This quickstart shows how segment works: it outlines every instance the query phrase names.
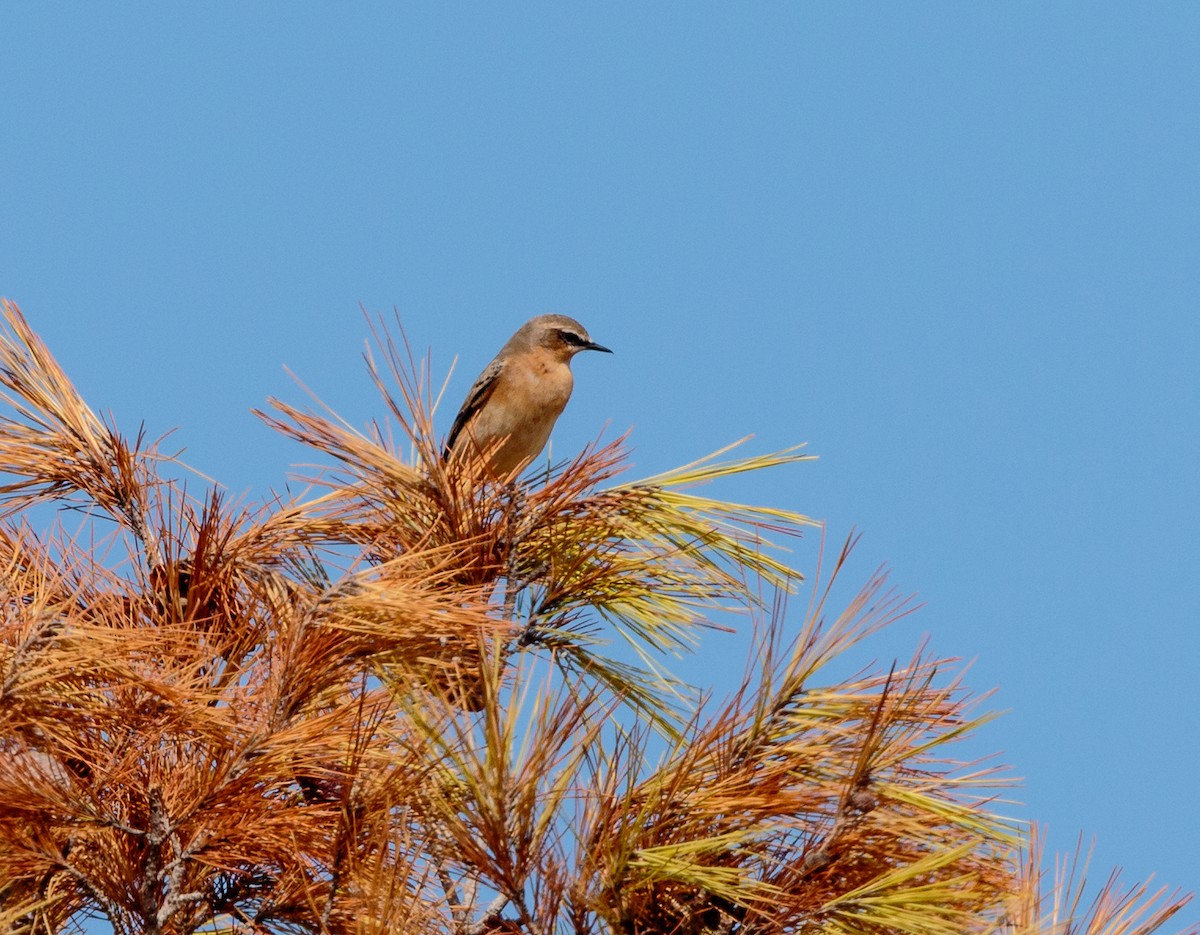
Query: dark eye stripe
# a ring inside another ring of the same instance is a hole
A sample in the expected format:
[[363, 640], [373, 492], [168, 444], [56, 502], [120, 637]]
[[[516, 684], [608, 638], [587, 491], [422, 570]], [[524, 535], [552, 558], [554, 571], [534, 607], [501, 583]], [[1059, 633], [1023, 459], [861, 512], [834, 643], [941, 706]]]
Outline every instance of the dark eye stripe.
[[582, 338], [573, 332], [563, 330], [559, 330], [558, 333], [561, 339], [568, 344], [579, 345], [586, 343]]

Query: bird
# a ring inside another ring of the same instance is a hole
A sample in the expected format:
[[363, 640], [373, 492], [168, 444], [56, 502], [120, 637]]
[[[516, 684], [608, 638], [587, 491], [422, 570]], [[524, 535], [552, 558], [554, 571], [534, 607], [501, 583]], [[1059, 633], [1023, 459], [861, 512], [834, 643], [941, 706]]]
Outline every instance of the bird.
[[586, 329], [572, 318], [554, 313], [534, 317], [519, 328], [477, 378], [453, 422], [442, 453], [445, 461], [469, 447], [487, 455], [490, 469], [497, 479], [512, 479], [541, 453], [558, 418], [571, 395], [574, 380], [569, 363], [578, 352], [589, 350], [612, 353], [611, 349], [592, 341]]

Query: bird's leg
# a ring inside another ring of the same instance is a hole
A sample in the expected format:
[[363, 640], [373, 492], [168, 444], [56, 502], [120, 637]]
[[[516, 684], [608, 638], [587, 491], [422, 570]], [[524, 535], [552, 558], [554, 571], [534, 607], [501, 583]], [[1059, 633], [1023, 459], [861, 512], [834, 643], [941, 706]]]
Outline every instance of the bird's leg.
[[519, 529], [519, 521], [524, 512], [525, 496], [515, 479], [509, 479], [505, 485], [505, 528], [503, 544], [504, 550], [504, 564], [505, 588], [504, 611], [506, 619], [512, 620], [515, 613], [517, 596], [525, 585], [519, 578], [518, 555], [522, 533]]

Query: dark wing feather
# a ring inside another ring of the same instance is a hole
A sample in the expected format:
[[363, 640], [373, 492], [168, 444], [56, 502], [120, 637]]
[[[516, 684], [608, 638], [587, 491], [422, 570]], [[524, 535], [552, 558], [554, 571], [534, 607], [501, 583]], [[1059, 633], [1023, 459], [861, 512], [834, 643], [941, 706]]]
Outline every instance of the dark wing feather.
[[504, 363], [497, 357], [487, 366], [474, 383], [458, 413], [447, 437], [443, 453], [444, 460], [449, 457], [460, 434], [470, 420], [486, 403], [495, 388], [497, 380]]

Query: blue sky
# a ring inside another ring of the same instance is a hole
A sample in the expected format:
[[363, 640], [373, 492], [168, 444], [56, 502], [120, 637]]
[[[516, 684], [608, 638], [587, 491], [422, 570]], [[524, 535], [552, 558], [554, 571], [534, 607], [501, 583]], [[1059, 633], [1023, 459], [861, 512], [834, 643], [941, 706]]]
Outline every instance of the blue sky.
[[[976, 752], [996, 749], [1025, 781], [1016, 813], [1048, 823], [1055, 848], [1095, 834], [1098, 876], [1112, 865], [1188, 888], [1200, 887], [1196, 777], [1200, 761], [1198, 474], [1200, 439], [1200, 5], [1017, 2], [1001, 4], [642, 4], [489, 6], [8, 4], [0, 14], [0, 293], [17, 301], [95, 406], [157, 433], [178, 426], [189, 462], [237, 492], [262, 493], [304, 454], [268, 433], [248, 412], [271, 394], [302, 400], [283, 365], [355, 423], [382, 414], [358, 362], [366, 330], [359, 307], [401, 315], [416, 346], [432, 348], [439, 374], [458, 356], [442, 427], [477, 372], [525, 317], [552, 310], [577, 317], [616, 354], [577, 360], [577, 392], [553, 439], [559, 454], [631, 427], [637, 473], [680, 465], [751, 432], [755, 452], [806, 441], [820, 461], [718, 487], [718, 496], [785, 506], [828, 520], [833, 538], [864, 532], [850, 579], [888, 562], [896, 585], [927, 606], [861, 651], [904, 659], [926, 633], [934, 652], [974, 660], [967, 682], [1009, 713], [985, 729]], [[729, 675], [717, 640], [694, 670], [720, 686]], [[807, 543], [795, 560], [810, 572], [816, 552]]]

